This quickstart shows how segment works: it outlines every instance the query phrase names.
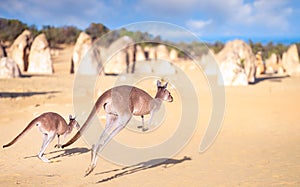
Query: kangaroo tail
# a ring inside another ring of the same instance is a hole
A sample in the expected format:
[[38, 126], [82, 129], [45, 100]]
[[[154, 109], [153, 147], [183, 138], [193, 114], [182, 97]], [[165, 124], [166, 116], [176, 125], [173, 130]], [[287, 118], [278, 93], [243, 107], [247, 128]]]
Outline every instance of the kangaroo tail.
[[17, 141], [29, 131], [38, 121], [38, 118], [35, 118], [35, 119], [31, 121], [21, 133], [9, 143], [5, 145], [3, 145], [3, 149], [4, 148], [8, 147], [12, 145]]
[[87, 127], [90, 122], [98, 110], [100, 110], [104, 103], [104, 95], [101, 95], [94, 106], [91, 112], [86, 121], [82, 126], [80, 130], [66, 143], [63, 146], [62, 144], [62, 148], [66, 147], [72, 144], [78, 139], [80, 139], [78, 138], [82, 136], [81, 135]]

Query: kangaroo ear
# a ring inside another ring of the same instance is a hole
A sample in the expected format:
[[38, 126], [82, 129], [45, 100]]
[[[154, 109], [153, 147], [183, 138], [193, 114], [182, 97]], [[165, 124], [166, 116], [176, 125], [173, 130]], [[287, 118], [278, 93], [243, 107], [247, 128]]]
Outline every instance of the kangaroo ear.
[[161, 83], [158, 79], [157, 82], [157, 87], [161, 87]]
[[72, 117], [71, 113], [69, 116], [69, 120], [75, 120], [76, 116]]
[[164, 85], [164, 88], [167, 88], [168, 82]]

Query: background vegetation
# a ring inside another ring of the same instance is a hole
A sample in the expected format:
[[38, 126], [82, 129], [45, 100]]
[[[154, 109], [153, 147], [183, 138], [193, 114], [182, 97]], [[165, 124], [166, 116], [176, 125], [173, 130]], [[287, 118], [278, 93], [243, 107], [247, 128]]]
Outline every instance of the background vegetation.
[[[84, 31], [91, 36], [93, 40], [94, 40], [102, 36], [106, 33], [110, 31], [106, 26], [100, 23], [91, 23], [87, 29], [83, 30], [79, 29], [73, 26], [66, 26], [56, 27], [48, 25], [44, 26], [39, 30], [35, 25], [28, 25], [18, 20], [0, 18], [0, 41], [12, 43], [16, 37], [20, 34], [26, 29], [30, 30], [34, 37], [41, 33], [45, 33], [46, 36], [51, 47], [55, 47], [60, 44], [74, 44], [80, 32]], [[153, 36], [146, 32], [141, 32], [139, 31], [133, 32], [125, 29], [121, 29], [117, 31], [112, 31], [112, 34], [109, 34], [110, 38], [105, 38], [103, 45], [108, 46], [112, 42], [118, 38], [126, 35], [130, 37], [135, 41], [154, 41], [152, 43], [142, 44], [145, 45], [152, 45], [157, 42], [158, 43], [164, 42], [163, 41], [160, 36]], [[257, 42], [256, 43], [251, 40], [247, 41], [250, 46], [254, 54], [261, 51], [264, 59], [268, 58], [272, 53], [274, 53], [281, 56], [287, 49], [289, 47], [280, 43], [275, 44], [271, 42], [264, 44]], [[206, 46], [201, 43], [197, 42], [185, 43], [182, 42], [175, 45], [183, 49], [190, 51], [203, 51]], [[224, 43], [217, 41], [214, 43], [207, 43], [206, 45], [216, 53], [217, 53], [224, 47]], [[296, 44], [300, 53], [300, 42]], [[184, 55], [181, 51], [180, 56]]]

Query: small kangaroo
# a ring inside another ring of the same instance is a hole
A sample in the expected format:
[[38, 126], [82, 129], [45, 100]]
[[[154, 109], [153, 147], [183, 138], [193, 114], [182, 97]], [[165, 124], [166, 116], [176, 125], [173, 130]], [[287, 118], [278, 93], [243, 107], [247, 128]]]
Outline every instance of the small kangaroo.
[[3, 149], [4, 148], [11, 146], [23, 136], [35, 125], [39, 127], [39, 129], [43, 135], [43, 141], [41, 149], [38, 155], [38, 158], [45, 162], [50, 162], [47, 158], [43, 156], [45, 150], [49, 144], [55, 137], [56, 134], [58, 138], [58, 144], [55, 145], [56, 149], [61, 147], [60, 140], [60, 136], [63, 136], [62, 142], [66, 136], [70, 133], [71, 133], [75, 125], [78, 130], [80, 127], [78, 123], [75, 119], [75, 117], [69, 116], [69, 120], [70, 120], [69, 124], [67, 124], [63, 117], [56, 113], [51, 112], [47, 112], [42, 114], [31, 121], [21, 133], [9, 143], [5, 145], [3, 145]]
[[136, 87], [130, 86], [125, 85], [112, 88], [106, 91], [99, 97], [86, 121], [81, 128], [72, 139], [62, 146], [62, 148], [69, 146], [77, 140], [88, 125], [92, 119], [95, 114], [103, 107], [105, 111], [106, 115], [106, 125], [98, 141], [92, 147], [92, 156], [90, 165], [86, 172], [85, 176], [89, 175], [93, 170], [96, 166], [97, 158], [97, 152], [102, 151], [106, 144], [127, 125], [133, 115], [142, 117], [142, 121], [143, 129], [146, 130], [148, 129], [144, 127], [144, 115], [150, 114], [149, 126], [151, 125], [151, 121], [155, 112], [158, 111], [163, 101], [173, 102], [173, 98], [167, 88], [168, 83], [162, 86], [160, 81], [157, 81], [157, 92], [155, 98], [153, 98], [146, 92]]

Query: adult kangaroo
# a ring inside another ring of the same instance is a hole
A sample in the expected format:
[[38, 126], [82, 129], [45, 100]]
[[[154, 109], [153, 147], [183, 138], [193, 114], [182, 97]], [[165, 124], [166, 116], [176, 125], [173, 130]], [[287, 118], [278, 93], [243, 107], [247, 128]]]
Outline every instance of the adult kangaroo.
[[73, 129], [76, 126], [78, 130], [80, 127], [78, 123], [75, 119], [75, 117], [69, 116], [69, 124], [67, 124], [63, 117], [56, 113], [51, 112], [47, 112], [42, 114], [31, 121], [21, 133], [9, 143], [5, 145], [3, 145], [3, 149], [12, 145], [16, 142], [23, 136], [35, 125], [39, 128], [40, 131], [43, 135], [43, 141], [41, 149], [38, 155], [38, 158], [45, 162], [51, 162], [45, 157], [44, 156], [44, 152], [47, 147], [49, 144], [55, 137], [57, 134], [58, 140], [58, 144], [55, 145], [55, 147], [59, 148], [61, 147], [60, 140], [60, 136], [62, 136], [63, 137], [62, 142], [66, 136], [71, 133]]
[[62, 146], [62, 148], [68, 146], [76, 141], [81, 135], [91, 121], [95, 114], [103, 107], [105, 111], [106, 115], [106, 125], [98, 141], [92, 147], [92, 156], [90, 165], [86, 172], [85, 176], [89, 175], [93, 170], [96, 166], [97, 158], [97, 152], [102, 151], [106, 144], [117, 134], [125, 127], [133, 115], [142, 117], [143, 131], [148, 130], [144, 125], [144, 115], [150, 114], [149, 126], [151, 123], [154, 113], [159, 110], [163, 101], [173, 102], [173, 98], [168, 90], [166, 89], [168, 84], [162, 85], [160, 81], [157, 81], [157, 92], [154, 99], [146, 92], [136, 87], [124, 85], [122, 86], [114, 87], [106, 91], [99, 97], [86, 121], [81, 128], [71, 140]]

